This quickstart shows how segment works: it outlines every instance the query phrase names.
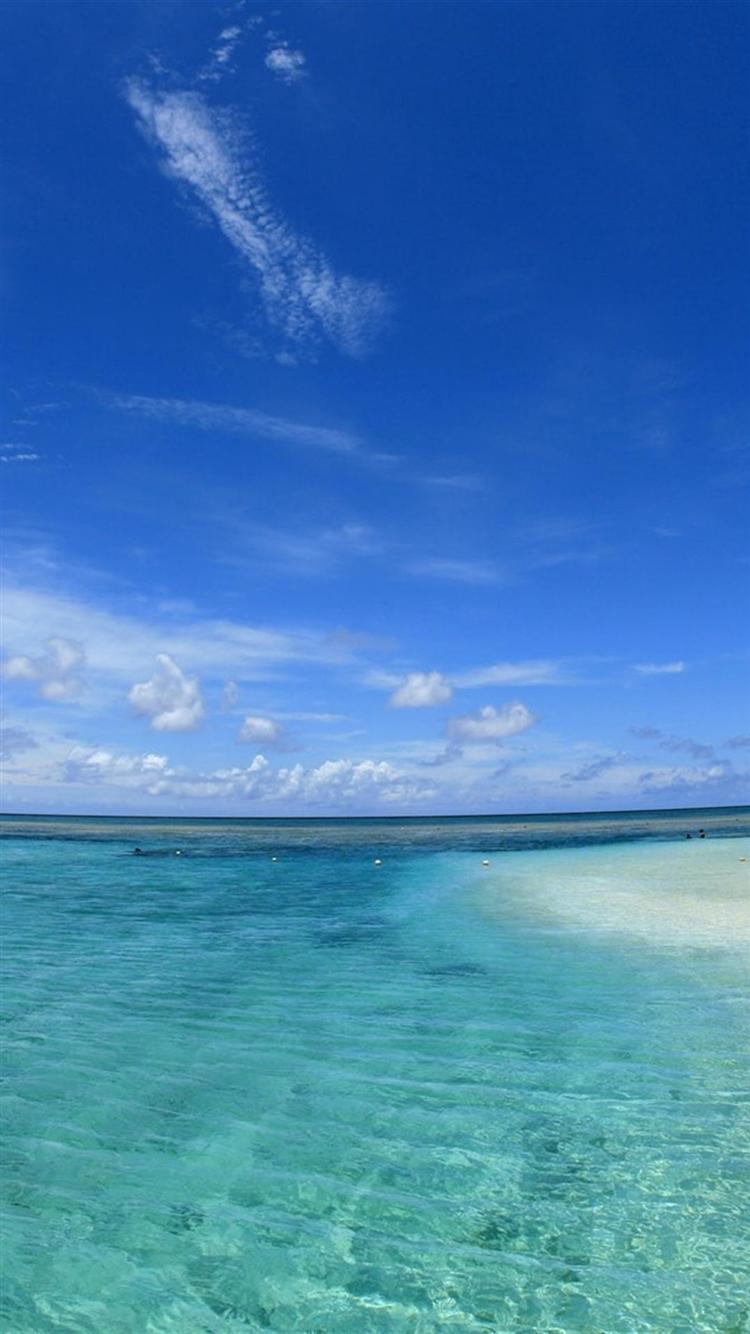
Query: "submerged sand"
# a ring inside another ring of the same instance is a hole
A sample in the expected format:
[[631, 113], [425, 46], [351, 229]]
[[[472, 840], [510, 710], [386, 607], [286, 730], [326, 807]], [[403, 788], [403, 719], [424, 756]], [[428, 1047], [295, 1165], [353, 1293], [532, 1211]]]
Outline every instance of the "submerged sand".
[[736, 949], [750, 947], [750, 838], [722, 839], [563, 849], [510, 854], [495, 859], [477, 890], [480, 911], [494, 918], [519, 915], [589, 933], [625, 935], [662, 946], [704, 946]]

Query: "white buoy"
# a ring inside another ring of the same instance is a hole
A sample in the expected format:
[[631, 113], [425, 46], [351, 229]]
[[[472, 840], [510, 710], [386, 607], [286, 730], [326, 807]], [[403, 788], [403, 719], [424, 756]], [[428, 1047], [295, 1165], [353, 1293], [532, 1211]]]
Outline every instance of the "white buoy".
[[483, 859], [482, 861], [482, 865], [484, 866], [488, 866], [491, 864], [490, 863], [489, 859]]
[[374, 865], [378, 866], [382, 865], [382, 863], [381, 859], [377, 858], [375, 859], [374, 860]]
[[271, 858], [272, 862], [276, 862], [277, 861], [277, 857], [276, 856], [272, 856]]

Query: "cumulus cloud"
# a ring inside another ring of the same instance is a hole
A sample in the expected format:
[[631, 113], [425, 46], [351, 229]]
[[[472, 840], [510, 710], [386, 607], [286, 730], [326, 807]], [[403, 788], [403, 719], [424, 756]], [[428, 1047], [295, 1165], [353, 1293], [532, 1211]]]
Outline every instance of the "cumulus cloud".
[[296, 748], [282, 725], [274, 719], [258, 715], [247, 715], [244, 719], [238, 733], [238, 741], [252, 743], [276, 750], [291, 750]]
[[515, 702], [498, 710], [488, 705], [474, 712], [450, 719], [446, 727], [446, 736], [453, 744], [486, 744], [499, 743], [508, 737], [527, 730], [537, 721], [536, 717], [523, 703]]
[[166, 756], [154, 753], [131, 755], [118, 754], [103, 748], [90, 748], [76, 746], [71, 750], [65, 765], [65, 777], [68, 782], [107, 784], [123, 787], [145, 788], [149, 792], [155, 792], [157, 782], [175, 773], [170, 767]]
[[56, 636], [46, 640], [46, 652], [38, 656], [17, 655], [6, 660], [3, 667], [3, 673], [7, 680], [26, 681], [35, 685], [39, 696], [50, 701], [65, 701], [75, 697], [81, 686], [80, 672], [85, 662], [85, 653], [80, 644], [64, 637]]
[[304, 77], [306, 61], [304, 53], [299, 50], [292, 49], [285, 44], [280, 44], [272, 48], [265, 57], [265, 65], [278, 77], [286, 83], [294, 83]]
[[195, 93], [157, 90], [142, 82], [130, 81], [125, 92], [143, 133], [158, 149], [163, 170], [176, 181], [190, 188], [233, 248], [256, 275], [267, 317], [293, 346], [315, 344], [323, 336], [349, 356], [364, 354], [382, 325], [389, 305], [384, 289], [376, 283], [338, 274], [315, 244], [297, 234], [271, 204], [257, 166], [250, 160], [248, 144], [227, 116], [213, 109]]
[[188, 798], [246, 799], [281, 802], [296, 805], [333, 808], [407, 804], [433, 795], [433, 787], [414, 780], [397, 767], [386, 761], [338, 759], [325, 761], [318, 766], [306, 767], [301, 764], [275, 769], [263, 754], [256, 755], [250, 764], [196, 773], [170, 766], [167, 757], [159, 754], [119, 755], [107, 749], [94, 749], [77, 746], [71, 751], [65, 766], [65, 776], [68, 781], [139, 789], [151, 796], [173, 796]]
[[134, 684], [127, 696], [136, 713], [148, 717], [152, 728], [158, 731], [181, 731], [193, 729], [203, 716], [204, 708], [197, 677], [187, 677], [168, 654], [157, 654], [157, 669], [149, 680]]
[[683, 661], [679, 660], [660, 664], [654, 663], [639, 664], [635, 666], [635, 671], [641, 675], [646, 676], [671, 675], [683, 673], [686, 669], [686, 665]]
[[397, 708], [409, 708], [432, 707], [445, 703], [452, 697], [452, 688], [443, 675], [435, 670], [431, 672], [417, 672], [407, 675], [390, 697], [391, 706]]

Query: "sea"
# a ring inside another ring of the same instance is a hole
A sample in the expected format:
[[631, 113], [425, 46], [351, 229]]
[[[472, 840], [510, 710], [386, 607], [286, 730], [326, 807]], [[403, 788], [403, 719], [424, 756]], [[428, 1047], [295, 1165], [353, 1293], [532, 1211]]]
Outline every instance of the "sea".
[[750, 808], [502, 818], [242, 820], [9, 817], [2, 818], [2, 1274], [0, 1328], [7, 1334], [244, 1334], [271, 1330], [321, 1334], [487, 1334], [743, 1334], [750, 1326]]

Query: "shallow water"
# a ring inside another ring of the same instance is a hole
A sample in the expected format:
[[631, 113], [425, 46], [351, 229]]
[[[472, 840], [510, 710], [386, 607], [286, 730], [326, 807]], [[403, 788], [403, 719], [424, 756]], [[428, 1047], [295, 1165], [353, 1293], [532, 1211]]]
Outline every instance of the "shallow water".
[[[511, 821], [365, 822], [4, 822], [4, 1062], [3, 1329], [189, 1334], [195, 1331], [467, 1331], [737, 1333], [750, 1327], [750, 1045], [748, 1041], [748, 811]], [[165, 856], [133, 857], [134, 845]], [[708, 839], [683, 840], [702, 826]]]

